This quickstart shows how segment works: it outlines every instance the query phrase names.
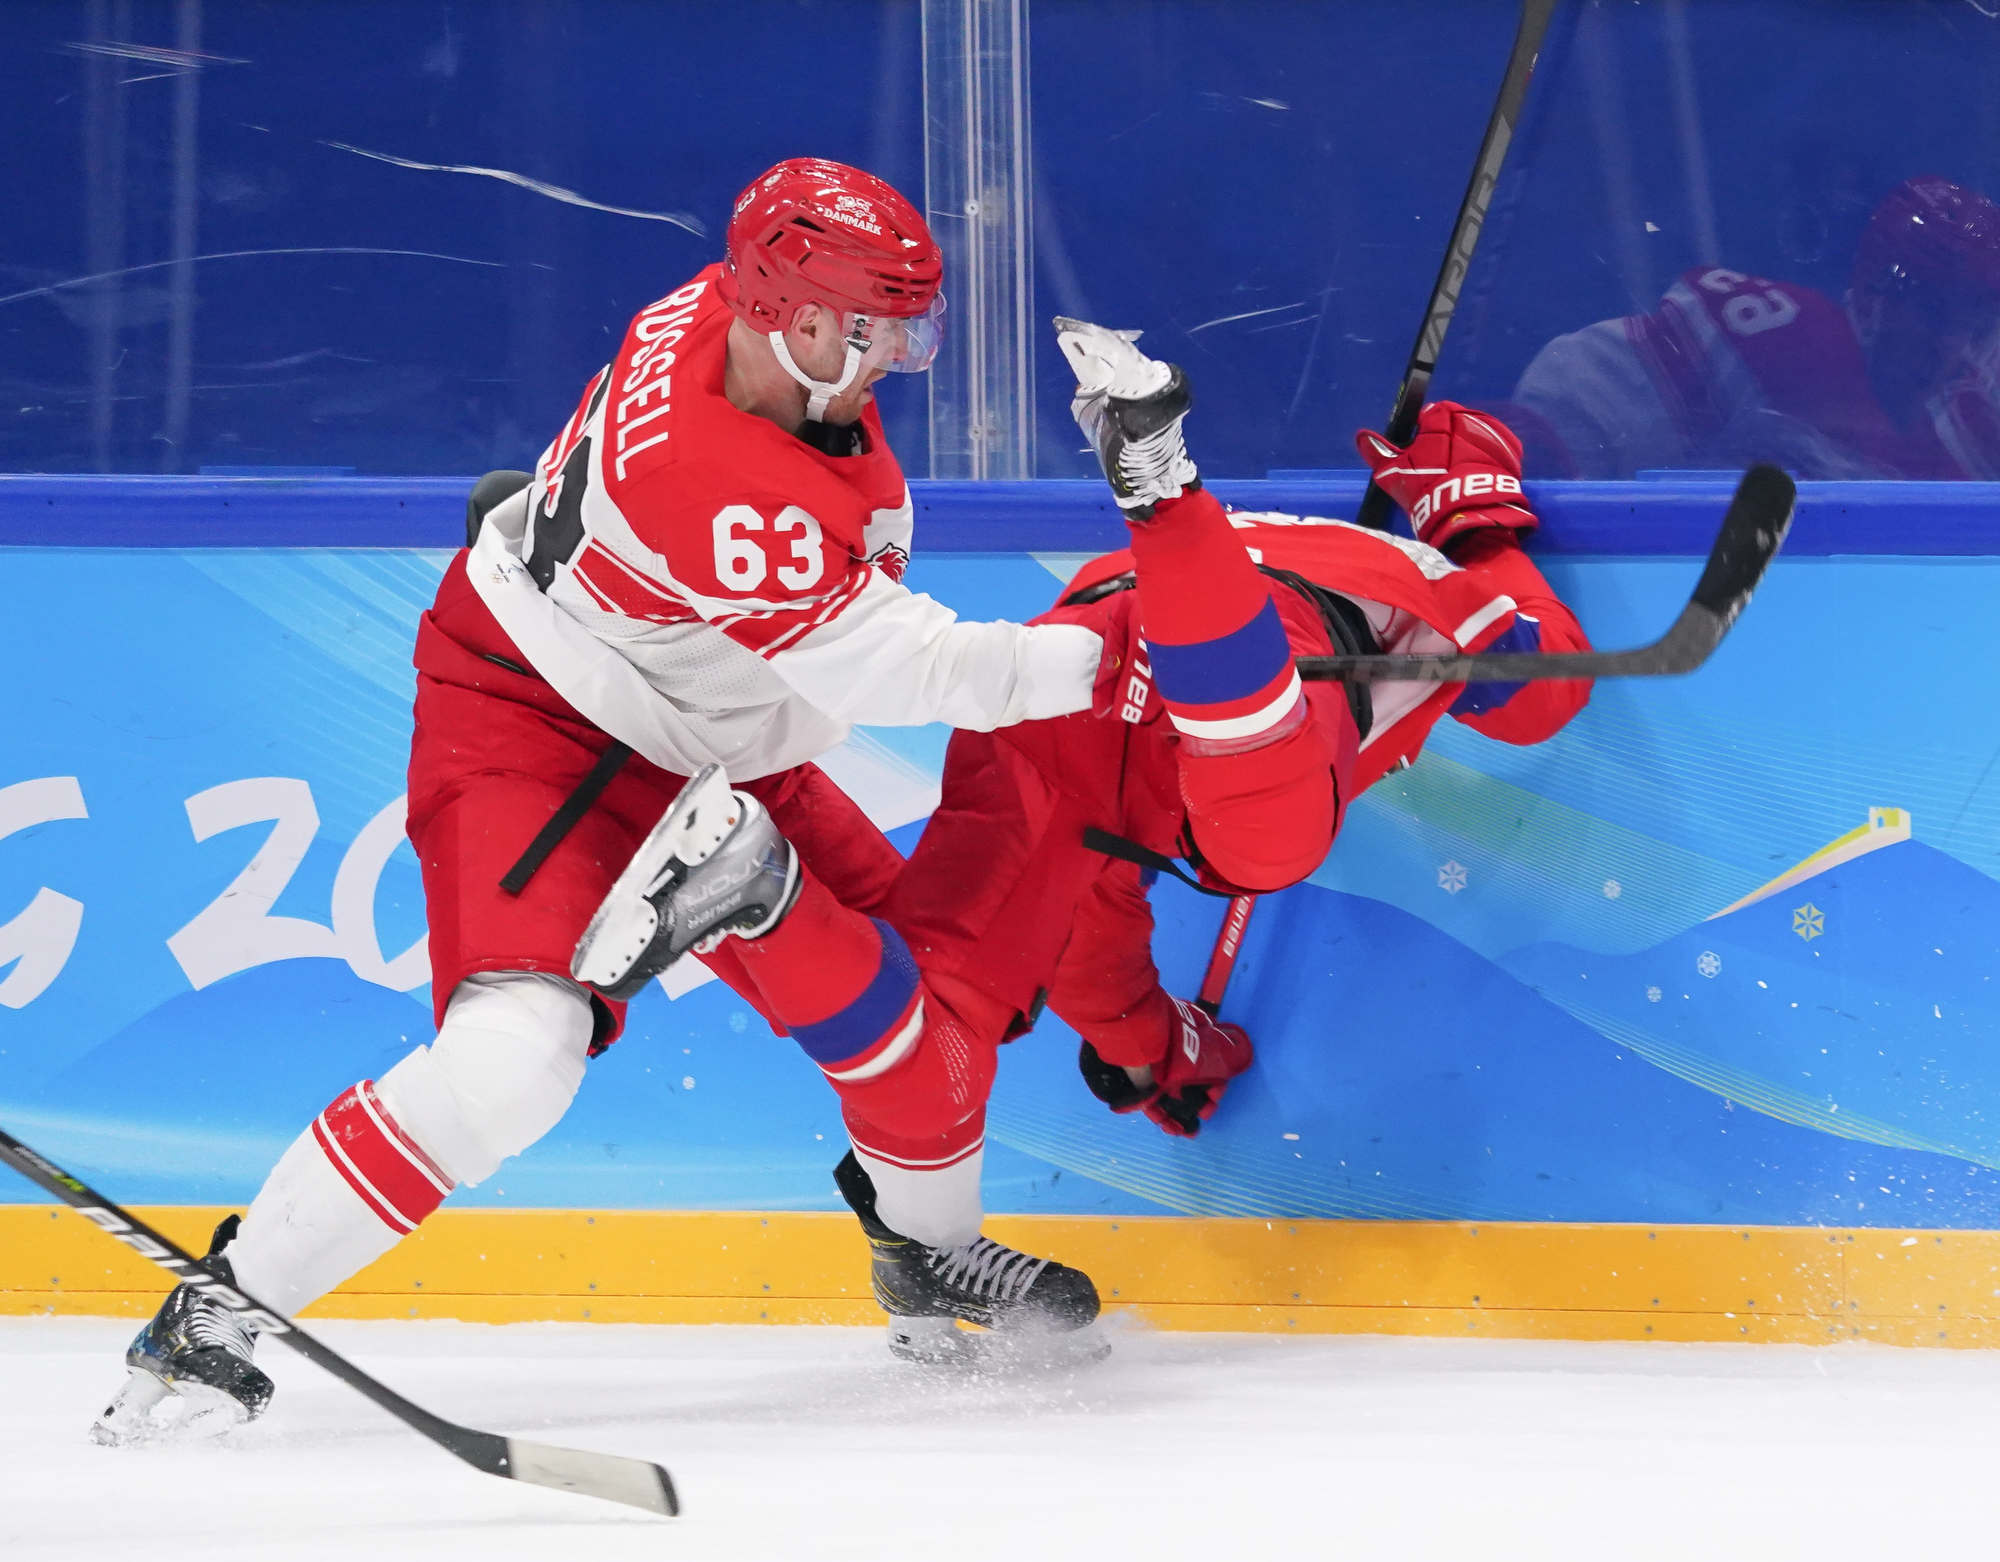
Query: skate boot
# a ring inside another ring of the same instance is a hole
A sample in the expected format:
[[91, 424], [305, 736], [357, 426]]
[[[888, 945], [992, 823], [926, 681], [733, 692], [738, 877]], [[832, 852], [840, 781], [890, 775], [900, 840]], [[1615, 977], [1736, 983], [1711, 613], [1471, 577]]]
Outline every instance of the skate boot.
[[[264, 1413], [275, 1389], [270, 1378], [251, 1361], [256, 1335], [232, 1310], [184, 1283], [176, 1287], [153, 1320], [138, 1334], [125, 1357], [130, 1376], [92, 1428], [92, 1439], [107, 1446], [166, 1439], [182, 1440], [213, 1436], [242, 1425]], [[223, 1280], [233, 1285], [235, 1276], [227, 1259], [217, 1255], [234, 1238], [241, 1217], [232, 1214], [217, 1227], [204, 1262]]]
[[[988, 1362], [1073, 1363], [1103, 1358], [1110, 1344], [1083, 1332], [1098, 1317], [1100, 1306], [1094, 1283], [1080, 1270], [1018, 1251], [983, 1236], [953, 1248], [930, 1247], [894, 1232], [876, 1214], [875, 1189], [866, 1171], [851, 1152], [834, 1168], [839, 1192], [859, 1218], [870, 1243], [872, 1291], [877, 1302], [889, 1315], [889, 1349], [900, 1359], [932, 1365], [971, 1365]], [[958, 1329], [958, 1321], [975, 1324], [987, 1334]]]
[[1156, 503], [1200, 487], [1196, 466], [1185, 450], [1181, 425], [1192, 406], [1192, 390], [1180, 367], [1150, 359], [1135, 346], [1139, 331], [1117, 331], [1067, 317], [1055, 317], [1059, 345], [1077, 377], [1078, 386], [1071, 405], [1072, 416], [1090, 440], [1121, 509], [1134, 522], [1149, 519]]
[[755, 798], [730, 788], [721, 766], [710, 764], [687, 783], [613, 885], [579, 941], [571, 967], [575, 979], [618, 1001], [632, 998], [653, 978], [690, 950], [704, 952], [732, 933], [751, 939], [777, 925], [798, 895], [800, 876], [796, 852]]

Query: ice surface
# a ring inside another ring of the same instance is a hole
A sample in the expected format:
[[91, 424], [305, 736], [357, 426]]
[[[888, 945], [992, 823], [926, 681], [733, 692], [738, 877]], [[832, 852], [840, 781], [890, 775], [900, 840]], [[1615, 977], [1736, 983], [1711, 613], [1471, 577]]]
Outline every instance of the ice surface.
[[1858, 1346], [1810, 1348], [1123, 1334], [1110, 1361], [1067, 1375], [942, 1380], [888, 1360], [877, 1330], [349, 1323], [319, 1325], [326, 1340], [426, 1406], [469, 1425], [660, 1460], [677, 1476], [687, 1513], [675, 1522], [474, 1474], [278, 1346], [261, 1351], [280, 1391], [265, 1422], [198, 1449], [105, 1450], [86, 1441], [86, 1426], [122, 1374], [116, 1359], [135, 1325], [110, 1319], [0, 1318], [0, 1558], [15, 1559], [422, 1559], [426, 1562], [703, 1562], [707, 1559], [1053, 1562], [1057, 1559], [1499, 1559], [1927, 1558], [1990, 1548], [2000, 1355]]

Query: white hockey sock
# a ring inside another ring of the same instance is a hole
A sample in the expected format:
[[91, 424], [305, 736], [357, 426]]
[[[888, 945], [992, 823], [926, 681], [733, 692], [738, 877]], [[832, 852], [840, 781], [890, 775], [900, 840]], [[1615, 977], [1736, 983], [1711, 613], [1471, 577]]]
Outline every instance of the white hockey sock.
[[856, 1159], [869, 1176], [876, 1192], [876, 1212], [883, 1223], [895, 1232], [927, 1246], [949, 1248], [972, 1241], [979, 1233], [983, 1217], [980, 1188], [984, 1141], [968, 1155], [947, 1167], [919, 1169], [881, 1159], [856, 1143]]
[[385, 1253], [426, 1218], [458, 1182], [476, 1183], [540, 1138], [562, 1116], [582, 1079], [592, 1027], [589, 999], [577, 985], [550, 975], [502, 972], [470, 977], [456, 989], [435, 1043], [416, 1049], [373, 1085], [365, 1081], [340, 1097], [288, 1148], [252, 1204], [226, 1254], [244, 1290], [283, 1313], [294, 1314]]
[[310, 1127], [285, 1152], [251, 1205], [234, 1240], [225, 1251], [240, 1286], [262, 1304], [292, 1316], [386, 1252], [406, 1233], [381, 1219], [333, 1165]]

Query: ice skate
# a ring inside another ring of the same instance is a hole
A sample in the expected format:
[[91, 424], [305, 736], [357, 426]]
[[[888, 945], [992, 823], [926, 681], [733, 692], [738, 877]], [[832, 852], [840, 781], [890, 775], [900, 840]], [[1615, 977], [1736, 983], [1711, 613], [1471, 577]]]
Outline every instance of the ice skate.
[[[1101, 1308], [1094, 1283], [1080, 1270], [1018, 1251], [983, 1236], [951, 1248], [929, 1247], [888, 1229], [876, 1213], [874, 1187], [852, 1152], [835, 1167], [835, 1181], [859, 1219], [871, 1245], [871, 1285], [877, 1302], [889, 1315], [888, 1340], [891, 1353], [900, 1359], [933, 1366], [1066, 1365], [1103, 1359], [1111, 1347], [1090, 1328]], [[977, 1326], [972, 1332], [958, 1326], [961, 1322]]]
[[731, 790], [720, 766], [710, 764], [687, 783], [626, 867], [592, 918], [574, 953], [572, 976], [614, 999], [629, 999], [682, 955], [711, 948], [729, 933], [753, 939], [777, 924], [796, 897], [800, 881], [797, 854], [758, 801], [745, 793]]
[[[130, 1376], [91, 1429], [94, 1441], [111, 1446], [162, 1440], [191, 1440], [222, 1434], [262, 1415], [273, 1395], [275, 1385], [251, 1360], [256, 1336], [233, 1311], [184, 1283], [176, 1287], [160, 1310], [135, 1339], [125, 1357]], [[240, 1219], [232, 1214], [216, 1228], [206, 1259], [209, 1268], [232, 1285], [235, 1279], [227, 1259], [217, 1256], [234, 1236]]]
[[1191, 387], [1180, 367], [1149, 358], [1135, 344], [1139, 331], [1117, 331], [1067, 317], [1055, 317], [1059, 345], [1079, 381], [1071, 407], [1073, 417], [1090, 438], [1120, 508], [1134, 521], [1149, 518], [1156, 503], [1200, 486], [1197, 469], [1185, 449], [1181, 425], [1192, 406]]

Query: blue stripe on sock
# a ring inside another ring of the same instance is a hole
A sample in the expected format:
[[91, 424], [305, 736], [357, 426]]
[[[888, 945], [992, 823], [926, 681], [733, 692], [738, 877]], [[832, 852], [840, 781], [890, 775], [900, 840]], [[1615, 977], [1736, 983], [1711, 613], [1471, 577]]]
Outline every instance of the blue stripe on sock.
[[1267, 596], [1258, 613], [1239, 629], [1214, 639], [1181, 646], [1147, 640], [1156, 687], [1173, 704], [1195, 706], [1225, 704], [1259, 693], [1273, 683], [1291, 660], [1291, 650], [1274, 602]]
[[865, 989], [853, 1002], [822, 1021], [789, 1027], [803, 1050], [821, 1067], [838, 1067], [878, 1044], [907, 1008], [920, 980], [917, 966], [903, 939], [890, 925], [878, 919], [872, 919], [881, 937], [883, 949], [880, 967]]

